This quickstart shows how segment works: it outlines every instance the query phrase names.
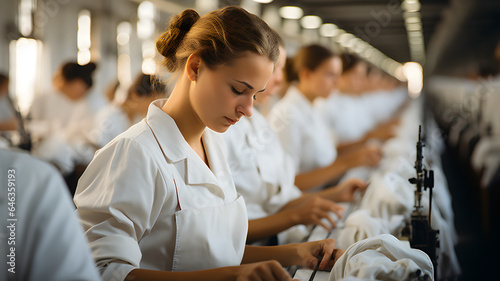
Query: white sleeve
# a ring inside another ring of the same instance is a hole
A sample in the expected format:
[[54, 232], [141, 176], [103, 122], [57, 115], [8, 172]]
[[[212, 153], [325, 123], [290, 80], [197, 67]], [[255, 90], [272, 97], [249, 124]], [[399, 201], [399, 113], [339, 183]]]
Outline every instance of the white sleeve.
[[158, 217], [166, 195], [166, 189], [155, 188], [163, 183], [163, 178], [156, 164], [152, 158], [148, 158], [147, 153], [136, 140], [120, 139], [97, 152], [95, 157], [79, 181], [74, 200], [93, 256], [104, 280], [124, 280], [130, 271], [139, 267], [142, 255], [138, 242], [144, 234], [150, 231]]
[[[37, 159], [22, 153], [0, 151], [1, 157], [0, 165], [3, 180], [3, 172], [7, 173], [7, 168], [15, 170], [16, 180], [16, 212], [17, 224], [15, 244], [17, 251], [16, 275], [13, 280], [91, 281], [100, 280], [89, 250], [88, 245], [84, 237], [82, 229], [74, 212], [74, 207], [63, 179], [53, 167]], [[3, 210], [8, 208], [0, 203]], [[0, 198], [5, 198], [2, 191]]]
[[300, 160], [303, 159], [301, 153], [304, 149], [301, 149], [302, 145], [302, 139], [300, 130], [300, 126], [293, 113], [287, 108], [282, 106], [274, 109], [269, 115], [269, 122], [272, 129], [276, 132], [278, 136], [282, 146], [286, 154], [289, 155], [294, 164], [293, 167], [298, 174], [300, 170]]

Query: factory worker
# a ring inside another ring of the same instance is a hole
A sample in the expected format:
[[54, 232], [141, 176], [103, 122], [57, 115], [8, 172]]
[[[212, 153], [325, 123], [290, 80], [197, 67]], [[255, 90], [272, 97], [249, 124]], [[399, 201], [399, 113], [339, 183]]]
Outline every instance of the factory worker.
[[89, 137], [94, 145], [100, 148], [105, 145], [118, 135], [126, 130], [134, 124], [140, 121], [146, 116], [148, 107], [150, 103], [159, 98], [164, 97], [165, 87], [161, 82], [157, 76], [140, 73], [136, 78], [128, 90], [126, 99], [123, 103], [112, 102], [100, 111], [97, 115], [94, 121], [94, 127], [90, 132]]
[[80, 180], [74, 200], [95, 260], [104, 280], [292, 280], [282, 266], [303, 265], [311, 267], [317, 264], [316, 254], [323, 256], [319, 268], [326, 269], [333, 267], [334, 240], [270, 247], [245, 246], [248, 220], [244, 200], [236, 191], [225, 156], [225, 146], [221, 134], [244, 116], [251, 116], [254, 95], [264, 90], [270, 77], [279, 54], [277, 34], [271, 30], [263, 20], [239, 7], [229, 6], [200, 16], [193, 10], [186, 10], [171, 19], [168, 29], [157, 40], [156, 45], [167, 69], [177, 74], [177, 80], [169, 99], [156, 101], [150, 105], [146, 118], [113, 140], [97, 153]]
[[[397, 124], [397, 120], [388, 120], [391, 116], [401, 104], [404, 99], [405, 95], [391, 95], [383, 94], [373, 91], [374, 87], [379, 87], [386, 84], [387, 78], [377, 74], [379, 72], [370, 68], [365, 61], [354, 55], [350, 54], [342, 54], [342, 62], [343, 70], [338, 82], [338, 91], [316, 104], [321, 115], [337, 138], [337, 147], [339, 149], [362, 143], [373, 138], [385, 140], [393, 136], [393, 126]], [[385, 125], [384, 121], [388, 121]]]
[[41, 280], [62, 281], [74, 280], [83, 281], [95, 281], [100, 279], [92, 258], [80, 224], [74, 212], [74, 207], [63, 179], [54, 167], [33, 157], [26, 153], [12, 150], [0, 149], [0, 177], [2, 181], [0, 185], [0, 208], [3, 219], [0, 231], [0, 240], [5, 250], [0, 257], [0, 280], [23, 281], [37, 281]]
[[372, 166], [377, 165], [381, 157], [379, 147], [365, 146], [343, 154], [338, 157], [333, 137], [327, 125], [312, 104], [317, 97], [328, 97], [335, 87], [342, 68], [342, 63], [339, 57], [334, 54], [328, 49], [319, 45], [311, 45], [302, 48], [295, 57], [293, 64], [295, 77], [290, 77], [298, 83], [289, 87], [285, 97], [278, 102], [271, 112], [269, 118], [271, 125], [278, 134], [285, 151], [292, 157], [296, 174], [295, 183], [302, 191], [327, 185], [337, 179], [349, 169], [357, 166], [366, 165]]
[[56, 165], [64, 175], [71, 173], [76, 165], [81, 164], [85, 165], [89, 163], [95, 150], [88, 146], [88, 133], [91, 129], [93, 118], [98, 111], [97, 99], [88, 95], [93, 83], [92, 75], [96, 68], [95, 63], [89, 63], [85, 65], [80, 65], [75, 62], [69, 62], [62, 65], [61, 69], [56, 72], [53, 79], [53, 85], [56, 92], [39, 95], [35, 97], [30, 110], [31, 121], [30, 126], [31, 134], [34, 141], [33, 155]]
[[305, 227], [292, 227], [301, 224], [305, 225], [318, 224], [328, 229], [330, 228], [321, 221], [322, 217], [330, 220], [332, 226], [336, 226], [328, 212], [334, 212], [340, 215], [340, 207], [330, 200], [350, 201], [355, 190], [364, 188], [367, 184], [358, 180], [352, 180], [334, 189], [325, 190], [316, 194], [303, 194], [294, 184], [295, 172], [292, 160], [284, 151], [277, 135], [271, 127], [269, 123], [261, 114], [257, 108], [266, 103], [278, 91], [283, 79], [283, 68], [285, 63], [286, 55], [283, 41], [280, 39], [280, 54], [273, 73], [264, 92], [257, 94], [255, 100], [255, 105], [252, 117], [242, 117], [240, 121], [229, 129], [224, 135], [228, 149], [228, 161], [237, 191], [245, 198], [249, 220], [249, 232], [247, 240], [251, 242], [277, 234], [288, 229], [288, 231], [278, 234], [278, 244], [302, 241], [309, 232]]

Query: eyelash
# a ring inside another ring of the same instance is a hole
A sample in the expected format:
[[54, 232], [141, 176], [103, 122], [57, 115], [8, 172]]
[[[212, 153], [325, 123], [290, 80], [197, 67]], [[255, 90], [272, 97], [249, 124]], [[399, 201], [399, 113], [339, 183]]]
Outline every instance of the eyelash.
[[[243, 93], [244, 92], [240, 92], [236, 90], [232, 85], [231, 88], [231, 89], [233, 92], [234, 93], [237, 95], [242, 95]], [[256, 100], [256, 95], [253, 95], [253, 99]]]
[[242, 92], [237, 91], [234, 87], [231, 86], [232, 91], [236, 94], [238, 95], [242, 95], [244, 93]]

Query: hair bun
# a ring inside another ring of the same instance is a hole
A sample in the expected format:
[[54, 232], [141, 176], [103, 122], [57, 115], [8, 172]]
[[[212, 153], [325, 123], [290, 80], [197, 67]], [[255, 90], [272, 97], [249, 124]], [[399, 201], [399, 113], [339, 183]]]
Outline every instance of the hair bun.
[[156, 42], [156, 47], [159, 53], [165, 57], [165, 64], [168, 70], [172, 72], [176, 70], [177, 66], [176, 52], [183, 40], [185, 36], [200, 17], [198, 13], [194, 10], [190, 9], [186, 9], [181, 13], [177, 15], [173, 16], [169, 23], [168, 29], [162, 33]]
[[84, 69], [86, 69], [89, 73], [90, 75], [94, 70], [95, 72], [95, 70], [97, 66], [95, 63], [91, 62], [90, 62], [85, 65], [83, 65]]

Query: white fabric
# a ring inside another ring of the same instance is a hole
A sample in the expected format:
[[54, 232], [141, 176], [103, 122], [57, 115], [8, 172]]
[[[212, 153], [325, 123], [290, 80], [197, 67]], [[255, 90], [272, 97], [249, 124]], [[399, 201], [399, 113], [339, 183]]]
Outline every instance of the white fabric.
[[364, 135], [373, 129], [380, 123], [388, 120], [402, 104], [406, 98], [406, 94], [403, 89], [399, 88], [392, 91], [379, 91], [356, 96], [340, 93], [341, 92], [334, 93], [325, 99], [318, 99], [315, 105], [331, 130], [333, 130], [339, 142], [353, 142], [362, 139]]
[[270, 126], [266, 119], [256, 110], [251, 118], [244, 117], [236, 124], [230, 127], [224, 135], [228, 150], [228, 161], [236, 188], [244, 197], [247, 206], [249, 219], [259, 219], [274, 214], [290, 201], [301, 196], [302, 192], [294, 185], [295, 174], [293, 164], [289, 156], [284, 152], [277, 135]]
[[289, 88], [286, 94], [275, 106], [270, 113], [268, 118], [272, 127], [277, 133], [285, 151], [292, 157], [297, 173], [305, 173], [332, 164], [336, 158], [337, 154], [335, 143], [328, 127], [324, 120], [314, 107], [296, 87], [292, 84]]
[[[220, 135], [206, 128], [202, 138], [210, 166], [210, 170], [184, 139], [173, 119], [160, 109], [166, 100], [159, 100], [152, 103], [149, 107], [147, 118], [120, 135], [98, 152], [79, 181], [74, 200], [93, 254], [104, 280], [123, 280], [133, 268], [160, 270], [172, 270], [177, 231], [175, 215], [178, 210], [175, 188], [182, 189], [178, 196], [183, 210], [219, 207], [234, 202], [238, 196], [226, 161], [224, 141]], [[241, 213], [237, 222], [230, 229], [246, 229], [248, 221], [246, 213]], [[195, 270], [207, 256], [197, 255], [191, 263], [196, 266], [184, 269]], [[197, 244], [197, 240], [190, 240], [192, 245], [201, 249], [207, 245]], [[231, 234], [234, 242], [238, 240], [239, 231], [235, 231]], [[153, 130], [166, 156], [167, 162], [152, 132]], [[241, 260], [234, 259], [227, 266], [240, 264]], [[213, 245], [217, 247], [230, 247], [230, 242], [223, 245]], [[236, 244], [244, 245], [246, 237]], [[212, 225], [213, 228], [219, 228], [219, 225]], [[146, 120], [152, 129], [148, 127]]]
[[115, 104], [110, 104], [105, 107], [99, 111], [95, 118], [94, 117], [93, 127], [89, 135], [93, 143], [99, 147], [103, 147], [108, 143], [114, 138], [132, 126], [135, 122], [132, 123], [129, 119], [127, 115], [124, 111], [119, 105]]
[[410, 248], [393, 236], [388, 234], [381, 235], [366, 239], [351, 245], [335, 264], [331, 272], [329, 280], [334, 281], [350, 276], [372, 280], [413, 280], [417, 271], [420, 270], [422, 275], [427, 275], [433, 279], [433, 267], [430, 258], [423, 252], [419, 250]]
[[337, 247], [343, 249], [344, 249], [357, 242], [364, 239], [387, 233], [396, 235], [400, 233], [405, 223], [405, 218], [401, 215], [393, 215], [390, 220], [383, 220], [385, 219], [371, 217], [367, 210], [357, 210], [348, 216], [345, 222], [345, 227], [341, 230], [337, 240]]
[[30, 112], [31, 117], [30, 130], [32, 137], [35, 141], [32, 154], [42, 159], [56, 164], [61, 171], [65, 174], [71, 172], [76, 164], [88, 164], [92, 158], [95, 150], [89, 145], [89, 134], [92, 124], [93, 117], [97, 112], [99, 108], [99, 103], [96, 98], [88, 96], [78, 101], [72, 101], [60, 93], [53, 93], [35, 97]]
[[[3, 219], [0, 231], [2, 255], [0, 257], [0, 280], [12, 280], [35, 281], [44, 280], [63, 281], [76, 280], [81, 281], [86, 280], [91, 281], [100, 280], [99, 276], [92, 259], [82, 229], [74, 212], [74, 208], [65, 183], [57, 171], [50, 165], [21, 152], [17, 152], [0, 149], [0, 214]], [[10, 169], [14, 170], [15, 199], [14, 204], [16, 222], [6, 222], [9, 201], [8, 190], [8, 173]], [[6, 227], [11, 223], [15, 223], [15, 244], [8, 247], [15, 246], [15, 275], [7, 271], [11, 267], [7, 262], [7, 240], [3, 238], [11, 237], [10, 230]]]

